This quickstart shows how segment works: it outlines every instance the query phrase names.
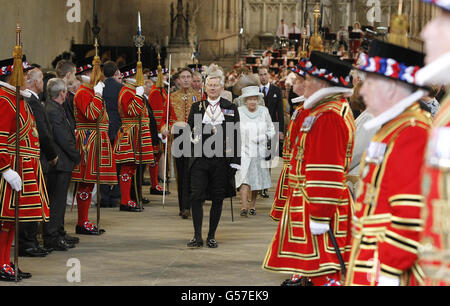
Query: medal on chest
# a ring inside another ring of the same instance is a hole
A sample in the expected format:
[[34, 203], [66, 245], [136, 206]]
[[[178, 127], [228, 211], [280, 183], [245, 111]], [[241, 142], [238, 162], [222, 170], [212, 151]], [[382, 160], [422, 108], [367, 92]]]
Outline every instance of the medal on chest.
[[378, 165], [382, 163], [384, 159], [384, 157], [386, 153], [387, 148], [387, 144], [386, 143], [376, 142], [371, 142], [368, 147], [366, 156], [365, 161], [367, 163], [373, 163]]
[[450, 170], [450, 127], [442, 127], [433, 130], [428, 146], [427, 151], [427, 163], [432, 167], [444, 169], [448, 171]]
[[300, 130], [302, 132], [307, 133], [311, 130], [313, 126], [316, 121], [317, 117], [315, 116], [307, 116], [303, 122], [302, 126]]

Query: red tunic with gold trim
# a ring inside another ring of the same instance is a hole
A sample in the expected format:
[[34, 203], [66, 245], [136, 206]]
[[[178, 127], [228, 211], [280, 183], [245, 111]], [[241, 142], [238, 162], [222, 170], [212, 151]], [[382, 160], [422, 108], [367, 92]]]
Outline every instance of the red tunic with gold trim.
[[360, 178], [353, 220], [353, 239], [352, 252], [346, 279], [346, 285], [377, 285], [379, 276], [398, 277], [400, 284], [412, 284], [414, 279], [420, 281], [420, 273], [416, 265], [419, 243], [419, 236], [423, 228], [421, 213], [423, 206], [423, 197], [421, 193], [421, 171], [430, 125], [430, 116], [420, 109], [419, 103], [415, 103], [394, 119], [385, 124], [373, 138], [366, 152], [362, 157]]
[[263, 264], [263, 268], [273, 272], [286, 273], [294, 273], [309, 277], [322, 276], [335, 273], [341, 269], [332, 242], [327, 233], [320, 235], [312, 235], [310, 229], [310, 221], [329, 224], [335, 235], [344, 260], [348, 261], [350, 247], [351, 197], [345, 178], [350, 164], [353, 149], [354, 119], [350, 108], [345, 98], [341, 95], [334, 95], [324, 99], [312, 109], [304, 109], [299, 115], [297, 121], [299, 130], [292, 142], [292, 158], [289, 165], [288, 181], [289, 186], [286, 203], [274, 238], [268, 250]]
[[298, 120], [300, 114], [303, 110], [303, 105], [297, 106], [297, 108], [292, 117], [288, 127], [283, 148], [283, 168], [280, 175], [276, 190], [272, 207], [270, 215], [275, 221], [279, 221], [282, 215], [287, 198], [289, 186], [288, 178], [289, 172], [289, 165], [292, 158], [292, 148], [291, 144], [295, 141], [297, 135], [300, 130], [298, 126]]
[[[28, 105], [21, 99], [20, 104], [20, 169], [15, 169], [15, 156], [16, 150], [15, 146], [16, 118], [16, 93], [8, 88], [0, 87], [0, 113], [3, 117], [0, 121], [0, 174], [9, 169], [15, 170], [22, 179], [22, 190], [19, 195], [19, 218], [20, 222], [37, 221], [49, 222], [49, 201], [40, 162], [40, 151], [39, 136], [35, 124], [35, 120]], [[0, 176], [0, 193], [1, 197], [0, 202], [0, 220], [14, 222], [15, 212], [15, 194], [9, 183]]]
[[419, 263], [424, 271], [426, 285], [435, 285], [450, 286], [450, 173], [450, 95], [442, 105], [440, 110], [437, 116], [434, 120], [429, 143], [423, 180], [423, 192], [426, 201], [426, 205], [423, 214], [423, 218], [425, 221], [424, 230], [421, 239], [423, 247], [419, 255]]
[[[166, 124], [167, 116], [167, 100], [168, 96], [165, 90], [157, 87], [154, 85], [151, 90], [149, 94], [149, 102], [152, 109], [157, 123], [158, 131], [162, 132], [162, 130]], [[170, 113], [169, 118], [169, 125], [172, 126], [177, 120], [174, 110], [172, 105], [170, 105], [169, 110]]]
[[74, 112], [76, 124], [76, 137], [77, 147], [81, 155], [81, 163], [77, 165], [72, 173], [72, 180], [76, 182], [92, 183], [96, 183], [97, 179], [97, 165], [98, 161], [97, 154], [97, 136], [96, 127], [97, 118], [99, 121], [99, 128], [101, 140], [101, 148], [100, 179], [101, 183], [110, 185], [117, 184], [116, 164], [112, 154], [112, 149], [108, 135], [109, 119], [102, 98], [94, 94], [94, 90], [85, 85], [81, 85], [74, 98]]
[[[122, 125], [118, 133], [114, 147], [114, 156], [117, 163], [122, 164], [126, 163], [139, 164], [149, 164], [154, 163], [154, 158], [151, 134], [149, 124], [149, 117], [147, 109], [145, 106], [143, 97], [136, 95], [136, 90], [134, 86], [127, 84], [121, 89], [119, 96], [119, 112], [122, 121]], [[141, 135], [142, 139], [139, 142], [139, 116], [141, 116]], [[141, 144], [142, 142], [142, 161], [140, 154]]]

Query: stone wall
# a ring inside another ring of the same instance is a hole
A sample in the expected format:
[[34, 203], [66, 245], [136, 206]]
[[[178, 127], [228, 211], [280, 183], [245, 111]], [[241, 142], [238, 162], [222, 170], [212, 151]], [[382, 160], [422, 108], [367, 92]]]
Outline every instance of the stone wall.
[[93, 2], [90, 0], [80, 0], [80, 22], [76, 22], [72, 23], [68, 22], [66, 15], [71, 8], [66, 6], [68, 0], [0, 0], [0, 10], [2, 14], [1, 30], [2, 36], [0, 46], [0, 58], [4, 59], [12, 56], [12, 52], [15, 44], [15, 31], [16, 23], [20, 24], [22, 28], [22, 41], [24, 54], [26, 55], [31, 63], [37, 63], [44, 67], [50, 67], [53, 59], [64, 51], [69, 50], [72, 38], [77, 42], [82, 42], [84, 37], [84, 31], [86, 22], [92, 23]]
[[[193, 52], [198, 42], [200, 59], [209, 60], [235, 55], [239, 50], [240, 42], [245, 49], [249, 41], [261, 34], [276, 32], [280, 19], [284, 18], [289, 26], [294, 21], [299, 27], [304, 24], [303, 8], [306, 4], [310, 22], [313, 22], [312, 13], [315, 0], [183, 0], [184, 5], [189, 2], [191, 13], [191, 26], [189, 30], [189, 45]], [[15, 26], [18, 21], [23, 28], [22, 37], [24, 52], [31, 62], [38, 63], [45, 67], [50, 67], [51, 62], [56, 56], [69, 49], [72, 38], [75, 43], [92, 43], [93, 0], [0, 0], [0, 6], [2, 14], [2, 38], [0, 50], [0, 59], [11, 57], [15, 41]], [[97, 0], [99, 23], [101, 28], [100, 41], [102, 45], [133, 46], [132, 38], [137, 29], [137, 10], [141, 11], [143, 33], [149, 43], [165, 45], [170, 34], [170, 5], [173, 1], [176, 10], [177, 0]], [[370, 0], [323, 0], [323, 26], [329, 27], [332, 32], [337, 31], [340, 25], [348, 26], [357, 21], [364, 25], [369, 25], [368, 13], [372, 8], [368, 4], [377, 2]], [[436, 9], [418, 0], [406, 0], [404, 12], [410, 17], [411, 46], [421, 50], [420, 32], [425, 24], [436, 14]], [[380, 5], [380, 21], [373, 24], [376, 26], [388, 26], [392, 14], [396, 13], [397, 1], [377, 0]], [[74, 4], [79, 2], [79, 22], [69, 22], [67, 16]], [[244, 29], [244, 40], [240, 40], [239, 30], [242, 25]]]

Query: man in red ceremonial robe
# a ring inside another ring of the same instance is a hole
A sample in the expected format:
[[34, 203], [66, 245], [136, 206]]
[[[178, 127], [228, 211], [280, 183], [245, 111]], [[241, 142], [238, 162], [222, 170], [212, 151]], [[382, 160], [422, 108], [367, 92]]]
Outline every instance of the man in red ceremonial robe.
[[371, 43], [369, 55], [358, 69], [368, 74], [360, 92], [367, 106], [367, 111], [376, 117], [364, 124], [364, 128], [368, 130], [375, 127], [381, 127], [372, 139], [361, 160], [360, 175], [353, 219], [353, 238], [350, 262], [346, 279], [346, 285], [387, 286], [411, 285], [421, 282], [422, 277], [417, 263], [420, 233], [424, 229], [421, 215], [424, 204], [421, 188], [421, 172], [431, 120], [430, 114], [422, 110], [418, 102], [427, 92], [419, 88], [415, 79], [415, 72], [424, 66], [424, 54], [382, 41], [375, 40]]
[[[34, 117], [29, 106], [21, 97], [19, 115], [20, 113], [20, 154], [19, 169], [15, 169], [16, 153], [16, 88], [6, 83], [13, 69], [13, 58], [0, 61], [0, 113], [3, 117], [0, 121], [0, 171], [1, 175], [0, 184], [0, 220], [2, 225], [0, 231], [0, 281], [15, 281], [14, 267], [10, 260], [10, 254], [15, 232], [15, 192], [19, 192], [19, 222], [49, 221], [49, 202], [42, 169], [40, 162], [40, 147], [39, 138]], [[19, 270], [18, 280], [31, 277], [31, 273], [25, 273]], [[24, 70], [29, 69], [28, 63], [24, 62]], [[21, 92], [21, 96], [30, 96], [25, 92]]]
[[293, 286], [301, 286], [309, 284], [320, 286], [332, 279], [340, 281], [341, 265], [330, 235], [330, 230], [335, 237], [344, 263], [348, 262], [351, 240], [351, 195], [346, 182], [346, 178], [351, 160], [355, 127], [352, 112], [345, 96], [352, 91], [349, 87], [349, 76], [350, 68], [336, 58], [321, 52], [313, 52], [309, 62], [305, 65], [306, 77], [305, 101], [301, 112], [296, 120], [298, 130], [297, 135], [290, 145], [292, 149], [288, 177], [289, 189], [277, 231], [270, 245], [263, 263], [263, 269], [274, 272], [293, 274], [291, 279], [286, 280], [282, 285]]
[[[72, 180], [78, 183], [77, 197], [78, 217], [78, 221], [76, 227], [76, 234], [93, 235], [99, 235], [105, 232], [103, 229], [99, 229], [92, 223], [88, 219], [89, 210], [92, 198], [92, 192], [97, 180], [97, 169], [99, 166], [100, 178], [101, 184], [109, 185], [113, 185], [117, 184], [116, 164], [113, 156], [108, 134], [109, 120], [102, 97], [104, 83], [100, 81], [94, 86], [84, 82], [80, 87], [74, 98], [74, 113], [76, 124], [76, 135], [77, 147], [81, 155], [81, 163], [76, 166], [72, 174]], [[97, 129], [97, 121], [99, 122], [100, 144], [100, 161], [98, 160]]]
[[[127, 80], [119, 93], [119, 113], [122, 121], [122, 125], [118, 133], [114, 147], [114, 154], [116, 163], [122, 164], [120, 175], [121, 199], [120, 211], [140, 212], [141, 210], [139, 206], [136, 202], [131, 200], [132, 177], [136, 175], [136, 169], [137, 165], [148, 164], [154, 164], [154, 158], [151, 134], [149, 124], [149, 115], [144, 102], [144, 87], [135, 85], [136, 80], [131, 78], [136, 74], [135, 64], [121, 68], [122, 73]], [[139, 117], [141, 117], [141, 127], [139, 127]], [[135, 185], [139, 181], [135, 178]], [[136, 196], [140, 201], [138, 193], [136, 193]]]
[[[422, 183], [422, 192], [425, 197], [424, 220], [424, 230], [421, 238], [422, 248], [419, 254], [419, 263], [424, 271], [426, 285], [450, 286], [450, 267], [448, 257], [450, 250], [450, 229], [448, 225], [450, 208], [450, 96], [447, 96], [441, 104], [440, 110], [434, 119], [428, 145]], [[425, 43], [427, 56], [425, 60], [427, 65], [417, 73], [416, 77], [421, 84], [436, 85], [450, 85], [449, 73], [450, 67], [450, 32], [446, 30], [450, 27], [450, 3], [446, 1], [434, 1], [437, 6], [441, 8], [441, 12], [424, 29], [421, 35]]]

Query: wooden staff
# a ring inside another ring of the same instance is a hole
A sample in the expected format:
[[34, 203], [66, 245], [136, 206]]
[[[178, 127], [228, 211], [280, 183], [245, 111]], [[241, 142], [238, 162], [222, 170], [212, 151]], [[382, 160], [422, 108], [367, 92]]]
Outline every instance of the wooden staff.
[[[141, 49], [144, 45], [145, 40], [145, 36], [142, 35], [141, 23], [140, 12], [138, 12], [138, 32], [134, 39], [135, 45], [138, 49], [138, 59], [136, 71], [136, 87], [144, 86], [143, 65], [141, 61]], [[142, 192], [142, 185], [143, 173], [144, 171], [142, 167], [142, 147], [143, 143], [142, 134], [142, 116], [146, 106], [144, 105], [141, 113], [138, 118], [138, 132], [139, 154], [139, 171], [136, 172], [138, 177], [138, 192], [137, 199], [138, 197], [140, 211], [144, 210], [143, 209]]]
[[[171, 74], [172, 58], [170, 54], [169, 57], [169, 78], [168, 80], [169, 84], [168, 88], [167, 105], [166, 126], [168, 129], [169, 125], [169, 118], [170, 104], [171, 84]], [[167, 176], [167, 172], [166, 174], [167, 168], [167, 154], [169, 142], [167, 141], [166, 143], [164, 157], [164, 172], [163, 170], [164, 175], [163, 194], [163, 209], [165, 206], [166, 184]]]
[[[101, 197], [100, 186], [100, 182], [101, 148], [102, 150], [101, 143], [100, 120], [101, 120], [103, 113], [100, 113], [97, 119], [96, 124], [96, 131], [97, 135], [96, 139], [97, 155], [97, 163], [96, 167], [97, 173], [96, 181], [97, 187], [97, 231], [100, 236], [100, 207]], [[91, 85], [95, 86], [101, 79], [100, 59], [98, 55], [98, 40], [96, 36], [94, 45], [95, 49], [95, 56], [93, 62], [93, 71], [91, 77]], [[104, 109], [101, 110], [104, 112]]]
[[[17, 24], [16, 31], [16, 45], [13, 54], [14, 60], [13, 65], [13, 69], [10, 80], [10, 84], [16, 87], [16, 121], [15, 144], [15, 170], [22, 178], [20, 166], [20, 104], [21, 96], [20, 89], [24, 84], [23, 66], [22, 59], [21, 32], [20, 24]], [[15, 232], [14, 263], [15, 281], [18, 282], [19, 266], [18, 258], [19, 246], [19, 210], [20, 190], [15, 193]]]

